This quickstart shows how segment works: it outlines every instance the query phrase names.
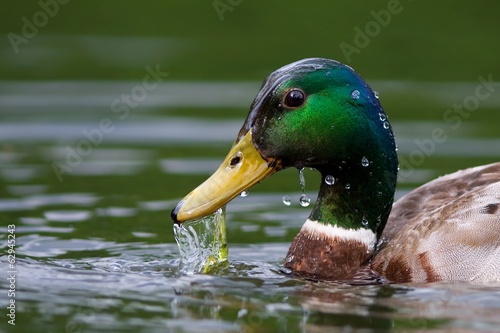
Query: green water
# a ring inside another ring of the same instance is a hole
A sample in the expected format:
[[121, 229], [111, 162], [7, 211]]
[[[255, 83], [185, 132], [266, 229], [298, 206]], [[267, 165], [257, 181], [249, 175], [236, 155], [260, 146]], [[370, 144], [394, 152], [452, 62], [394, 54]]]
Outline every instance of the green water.
[[[285, 170], [251, 189], [247, 198], [237, 198], [227, 206], [227, 233], [230, 265], [211, 275], [186, 275], [179, 271], [179, 255], [169, 215], [175, 203], [214, 171], [229, 149], [265, 76], [276, 68], [300, 58], [322, 56], [349, 63], [377, 90], [395, 131], [402, 168], [397, 197], [434, 177], [463, 168], [498, 161], [500, 154], [500, 61], [498, 2], [442, 1], [438, 3], [411, 1], [339, 2], [307, 2], [221, 1], [229, 6], [221, 15], [210, 1], [168, 3], [164, 1], [135, 2], [114, 0], [97, 3], [70, 1], [45, 21], [39, 2], [5, 3], [0, 14], [0, 224], [0, 332], [420, 332], [495, 332], [500, 326], [500, 285], [435, 284], [423, 285], [351, 286], [317, 283], [292, 278], [283, 273], [281, 264], [291, 241], [310, 211], [297, 203], [301, 192], [297, 170]], [[305, 170], [306, 191], [314, 199], [320, 179], [313, 171]], [[40, 27], [23, 37], [23, 25], [36, 19]], [[8, 323], [8, 303], [15, 300], [15, 326]], [[11, 270], [15, 270], [15, 296], [9, 295]], [[10, 32], [24, 38], [13, 48]], [[282, 203], [283, 194], [292, 197], [291, 207]], [[371, 37], [363, 39], [357, 32], [368, 30]], [[346, 44], [356, 48], [356, 53], [345, 53]], [[8, 256], [8, 249], [15, 250], [15, 263]], [[10, 246], [8, 235], [15, 235], [15, 246]]]

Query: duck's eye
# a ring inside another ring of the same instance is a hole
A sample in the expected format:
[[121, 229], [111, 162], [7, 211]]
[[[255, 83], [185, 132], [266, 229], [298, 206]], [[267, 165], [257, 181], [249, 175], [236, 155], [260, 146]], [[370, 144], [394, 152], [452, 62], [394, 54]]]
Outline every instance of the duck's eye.
[[297, 89], [293, 89], [293, 90], [288, 91], [284, 98], [283, 103], [285, 107], [291, 108], [295, 108], [300, 106], [304, 103], [305, 99], [305, 95], [301, 90]]

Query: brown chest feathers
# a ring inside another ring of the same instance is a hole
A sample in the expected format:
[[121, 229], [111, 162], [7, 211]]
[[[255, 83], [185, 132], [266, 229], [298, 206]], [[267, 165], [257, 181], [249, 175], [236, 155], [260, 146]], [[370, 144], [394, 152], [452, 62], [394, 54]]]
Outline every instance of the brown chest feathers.
[[[370, 235], [371, 231], [365, 229], [359, 230], [346, 230], [324, 225], [318, 222], [308, 220], [295, 238], [290, 248], [286, 257], [284, 266], [289, 269], [295, 274], [299, 276], [312, 279], [331, 280], [349, 280], [354, 277], [361, 267], [365, 266], [372, 253], [375, 238]], [[338, 234], [334, 233], [339, 230]]]

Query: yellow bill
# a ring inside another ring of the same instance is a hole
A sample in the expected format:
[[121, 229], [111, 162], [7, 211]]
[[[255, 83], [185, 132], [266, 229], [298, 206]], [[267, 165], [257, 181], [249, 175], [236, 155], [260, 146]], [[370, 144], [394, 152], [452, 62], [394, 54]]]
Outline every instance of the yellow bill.
[[240, 141], [233, 146], [221, 165], [212, 176], [181, 200], [177, 205], [172, 212], [172, 218], [176, 223], [180, 223], [205, 216], [214, 212], [244, 191], [278, 170], [278, 166], [275, 160], [265, 160], [261, 155], [253, 143], [251, 131], [248, 131]]

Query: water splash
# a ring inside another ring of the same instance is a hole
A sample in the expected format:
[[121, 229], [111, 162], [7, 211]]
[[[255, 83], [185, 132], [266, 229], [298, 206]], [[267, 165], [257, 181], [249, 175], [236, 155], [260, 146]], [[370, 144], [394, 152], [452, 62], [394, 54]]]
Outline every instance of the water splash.
[[299, 183], [301, 187], [302, 192], [306, 191], [305, 190], [305, 181], [304, 172], [304, 168], [300, 168], [299, 171]]
[[226, 235], [225, 206], [214, 213], [197, 220], [186, 222], [180, 225], [174, 224], [173, 228], [175, 239], [177, 243], [181, 257], [179, 268], [179, 272], [183, 274], [209, 273], [218, 268], [224, 267], [228, 262], [228, 249]]

